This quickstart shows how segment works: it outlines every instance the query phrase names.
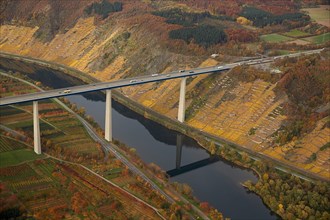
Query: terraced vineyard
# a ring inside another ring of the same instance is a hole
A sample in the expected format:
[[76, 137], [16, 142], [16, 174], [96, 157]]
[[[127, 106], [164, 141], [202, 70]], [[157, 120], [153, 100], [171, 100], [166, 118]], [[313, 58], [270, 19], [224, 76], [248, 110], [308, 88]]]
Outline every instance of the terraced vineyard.
[[[132, 203], [131, 199], [126, 195], [101, 179], [97, 178], [89, 172], [78, 166], [64, 164], [52, 159], [46, 159], [42, 160], [37, 160], [16, 166], [0, 168], [0, 178], [3, 183], [10, 188], [11, 191], [16, 194], [24, 206], [28, 213], [33, 213], [37, 218], [43, 214], [47, 209], [51, 209], [54, 215], [60, 217], [66, 213], [67, 218], [76, 216], [82, 214], [91, 218], [98, 217], [116, 219], [131, 217], [142, 219], [150, 218], [154, 219], [158, 219], [157, 215], [146, 207], [141, 208], [143, 205], [138, 202]], [[79, 204], [76, 208], [75, 200], [79, 198]], [[71, 214], [68, 214], [68, 210], [72, 210]]]
[[[81, 123], [71, 114], [65, 110], [55, 102], [51, 100], [44, 100], [39, 102], [40, 128], [42, 141], [45, 143], [50, 140], [48, 145], [44, 144], [42, 148], [47, 148], [52, 147], [49, 149], [54, 150], [54, 146], [58, 146], [64, 149], [83, 155], [95, 156], [99, 155], [99, 149], [96, 143], [92, 140], [84, 129]], [[1, 112], [0, 119], [1, 123], [10, 128], [18, 131], [32, 137], [33, 126], [32, 117], [32, 103], [25, 103], [11, 106], [4, 106], [0, 107]], [[11, 95], [13, 90], [18, 87], [22, 90], [27, 91], [36, 91], [29, 86], [15, 80], [2, 76], [0, 76], [0, 84], [3, 85], [6, 92], [1, 94], [7, 96]]]
[[18, 150], [21, 149], [26, 148], [26, 144], [18, 141], [14, 139], [0, 135], [0, 153], [14, 150]]
[[33, 152], [32, 149], [27, 149], [27, 145], [24, 143], [11, 138], [7, 137], [3, 135], [0, 135], [0, 167], [4, 167], [16, 165], [25, 162], [45, 157], [42, 155], [38, 155]]
[[[123, 191], [79, 166], [60, 162], [50, 158], [44, 159], [45, 155], [36, 155], [30, 146], [24, 142], [32, 143], [32, 108], [30, 103], [1, 107], [1, 123], [6, 126], [26, 136], [21, 142], [13, 138], [5, 136], [6, 132], [2, 131], [0, 138], [0, 180], [16, 195], [23, 206], [25, 215], [32, 215], [41, 220], [49, 208], [56, 218], [61, 218], [65, 215], [69, 218], [82, 214], [93, 219], [99, 218], [106, 219], [124, 219], [128, 218], [141, 219], [159, 219], [158, 215], [149, 207], [130, 196], [127, 192]], [[155, 192], [139, 178], [131, 175], [121, 162], [117, 160], [110, 155], [105, 163], [99, 147], [94, 143], [75, 116], [65, 110], [55, 102], [51, 100], [39, 101], [39, 110], [41, 125], [42, 151], [59, 157], [81, 162], [86, 161], [86, 164], [101, 173], [106, 177], [114, 180], [122, 187], [131, 192], [141, 199], [149, 202], [160, 209], [166, 200]], [[27, 86], [11, 80], [13, 84], [22, 87]], [[0, 81], [8, 81], [7, 77], [1, 76]], [[10, 95], [9, 91], [4, 95]], [[164, 215], [169, 214], [164, 211]], [[85, 210], [88, 205], [88, 211]]]

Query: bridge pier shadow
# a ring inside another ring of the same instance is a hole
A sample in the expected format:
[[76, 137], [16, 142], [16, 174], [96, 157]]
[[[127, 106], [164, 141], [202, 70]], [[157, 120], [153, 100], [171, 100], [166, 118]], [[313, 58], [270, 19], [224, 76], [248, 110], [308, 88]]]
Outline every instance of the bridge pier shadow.
[[203, 167], [216, 162], [220, 160], [220, 158], [219, 157], [214, 155], [210, 155], [210, 157], [202, 160], [191, 163], [187, 165], [181, 166], [182, 153], [183, 137], [184, 139], [183, 135], [179, 134], [177, 134], [176, 143], [176, 164], [175, 169], [170, 170], [166, 172], [168, 176], [172, 177], [183, 174], [196, 169]]
[[183, 138], [181, 134], [177, 134], [176, 141], [176, 167], [175, 165], [176, 169], [180, 169], [181, 165], [182, 149], [182, 138]]

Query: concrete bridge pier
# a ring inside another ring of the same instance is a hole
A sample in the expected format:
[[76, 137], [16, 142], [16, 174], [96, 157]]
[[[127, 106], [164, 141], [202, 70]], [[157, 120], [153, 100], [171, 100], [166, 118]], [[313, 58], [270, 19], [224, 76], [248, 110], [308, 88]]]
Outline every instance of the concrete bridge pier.
[[182, 149], [182, 136], [181, 134], [177, 134], [176, 145], [176, 169], [180, 169], [181, 165]]
[[185, 118], [185, 101], [186, 85], [186, 81], [187, 77], [185, 77], [181, 79], [180, 91], [179, 104], [178, 115], [178, 119], [180, 122], [184, 122]]
[[36, 154], [41, 154], [41, 149], [40, 132], [39, 122], [38, 109], [38, 101], [33, 101], [33, 119], [34, 137], [34, 150]]
[[112, 141], [112, 107], [111, 94], [111, 90], [109, 89], [107, 90], [106, 91], [106, 102], [105, 119], [105, 139], [108, 141]]

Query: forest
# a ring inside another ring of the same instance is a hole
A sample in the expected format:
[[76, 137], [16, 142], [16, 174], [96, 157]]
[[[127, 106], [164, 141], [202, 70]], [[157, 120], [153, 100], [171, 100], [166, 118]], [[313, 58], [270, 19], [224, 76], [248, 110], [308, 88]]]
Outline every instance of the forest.
[[292, 23], [294, 22], [299, 23], [299, 26], [306, 25], [309, 20], [310, 20], [309, 16], [306, 15], [302, 13], [288, 13], [279, 15], [275, 15], [271, 13], [265, 11], [254, 7], [244, 7], [240, 14], [242, 16], [252, 21], [254, 26], [260, 27], [264, 27], [268, 25], [270, 25], [285, 24], [285, 20], [288, 23]]
[[206, 25], [201, 25], [203, 26], [198, 26], [194, 28], [187, 28], [183, 29], [173, 30], [169, 33], [170, 38], [173, 39], [181, 39], [185, 41], [187, 43], [193, 42], [198, 44], [207, 48], [211, 45], [217, 44], [219, 43], [223, 43], [227, 41], [227, 36], [224, 31], [223, 29], [214, 26]]
[[218, 20], [233, 20], [232, 18], [225, 16], [213, 16], [207, 11], [199, 13], [186, 12], [178, 8], [168, 10], [158, 11], [151, 12], [153, 15], [160, 16], [166, 18], [166, 23], [171, 24], [175, 24], [182, 25], [184, 28], [173, 30], [169, 32], [169, 37], [172, 39], [179, 39], [183, 40], [187, 43], [193, 42], [206, 48], [212, 45], [227, 42], [227, 35], [224, 31], [224, 28], [218, 25], [210, 25], [205, 23], [204, 20], [208, 18]]
[[[278, 65], [285, 66], [289, 69], [280, 80], [278, 86], [278, 91], [283, 91], [287, 94], [290, 101], [285, 107], [286, 114], [288, 115], [288, 123], [283, 128], [283, 132], [280, 133], [277, 139], [278, 143], [283, 144], [291, 140], [295, 137], [299, 137], [303, 134], [311, 131], [315, 126], [316, 122], [322, 118], [329, 116], [329, 111], [322, 111], [321, 107], [326, 105], [330, 100], [330, 91], [328, 83], [330, 81], [329, 68], [329, 59], [322, 60], [317, 56], [313, 56], [313, 57], [297, 59], [298, 58], [286, 59], [277, 62]], [[326, 126], [330, 125], [328, 122]]]
[[178, 24], [183, 26], [188, 27], [192, 26], [204, 19], [206, 18], [210, 18], [211, 16], [212, 15], [208, 12], [198, 13], [192, 13], [186, 12], [178, 8], [174, 8], [174, 9], [160, 11], [156, 11], [152, 12], [153, 15], [160, 16], [166, 18], [166, 22], [170, 24]]
[[103, 2], [98, 3], [96, 2], [91, 4], [91, 5], [84, 9], [84, 12], [89, 15], [90, 15], [93, 13], [97, 14], [102, 16], [103, 19], [107, 18], [111, 12], [115, 12], [122, 11], [123, 4], [121, 2], [117, 2], [111, 3], [106, 0], [101, 1]]
[[209, 151], [226, 159], [247, 168], [253, 169], [258, 174], [259, 178], [258, 182], [256, 183], [249, 181], [244, 182], [243, 185], [250, 190], [258, 194], [262, 197], [265, 204], [270, 207], [270, 209], [279, 215], [284, 219], [293, 220], [295, 219], [326, 220], [330, 218], [329, 208], [330, 202], [329, 198], [330, 192], [329, 183], [325, 182], [305, 180], [286, 172], [276, 169], [273, 163], [269, 161], [254, 160], [246, 153], [237, 151], [231, 146], [226, 144], [222, 145], [217, 145], [212, 141], [203, 145], [207, 147]]

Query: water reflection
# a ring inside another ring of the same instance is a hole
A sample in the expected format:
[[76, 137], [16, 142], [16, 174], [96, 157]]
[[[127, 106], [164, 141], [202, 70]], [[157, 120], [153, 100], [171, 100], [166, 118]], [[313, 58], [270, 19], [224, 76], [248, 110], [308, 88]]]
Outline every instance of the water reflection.
[[201, 168], [215, 162], [219, 161], [221, 159], [217, 156], [212, 156], [211, 154], [208, 158], [200, 160], [195, 161], [191, 163], [181, 166], [182, 149], [183, 145], [183, 138], [182, 134], [177, 134], [176, 143], [176, 162], [175, 169], [169, 170], [168, 169], [167, 174], [171, 177], [177, 176], [191, 171], [196, 169]]
[[[250, 194], [242, 187], [240, 183], [248, 180], [256, 181], [257, 179], [251, 170], [245, 170], [225, 160], [221, 160], [215, 161], [211, 164], [214, 159], [203, 149], [199, 145], [196, 141], [186, 136], [162, 126], [155, 122], [151, 121], [123, 106], [113, 101], [113, 137], [128, 145], [137, 149], [137, 154], [147, 163], [153, 162], [160, 166], [163, 170], [189, 170], [169, 179], [172, 181], [187, 183], [192, 187], [194, 195], [202, 201], [206, 201], [215, 207], [227, 217], [234, 219], [278, 219], [265, 206], [260, 198], [254, 194]], [[78, 107], [85, 107], [86, 113], [92, 116], [100, 126], [104, 127], [104, 115], [105, 111], [104, 94], [97, 93], [98, 98], [85, 98], [87, 94], [81, 95], [68, 96], [69, 100], [76, 103]], [[36, 71], [39, 81], [46, 80], [50, 70], [37, 71], [39, 67], [36, 65], [26, 64], [24, 68], [22, 63], [17, 63], [11, 67], [23, 73], [25, 67], [29, 73]], [[64, 86], [71, 80], [63, 79], [57, 77], [56, 85], [53, 85], [54, 81], [50, 80], [50, 86], [59, 88]], [[2, 64], [8, 67], [10, 63], [2, 62], [0, 58], [0, 69]]]
[[[172, 130], [166, 128], [157, 123], [147, 119], [114, 101], [112, 102], [113, 109], [112, 113], [113, 119], [113, 134], [114, 138], [119, 140], [129, 146], [136, 148], [138, 155], [147, 163], [155, 163], [165, 170], [176, 172], [169, 180], [189, 184], [192, 188], [195, 196], [202, 201], [206, 201], [216, 208], [226, 216], [234, 219], [259, 219], [266, 220], [277, 218], [265, 206], [257, 195], [253, 194], [248, 194], [246, 189], [239, 184], [247, 180], [257, 181], [256, 177], [251, 171], [243, 169], [232, 163], [225, 160], [221, 160], [217, 157], [212, 157], [191, 138]], [[104, 126], [105, 103], [101, 101], [93, 101], [87, 100], [80, 95], [67, 96], [71, 101], [76, 103], [80, 107], [85, 107], [87, 113], [93, 116], [102, 127]]]
[[176, 169], [180, 169], [181, 165], [181, 161], [182, 149], [182, 136], [181, 134], [177, 134], [176, 143]]

